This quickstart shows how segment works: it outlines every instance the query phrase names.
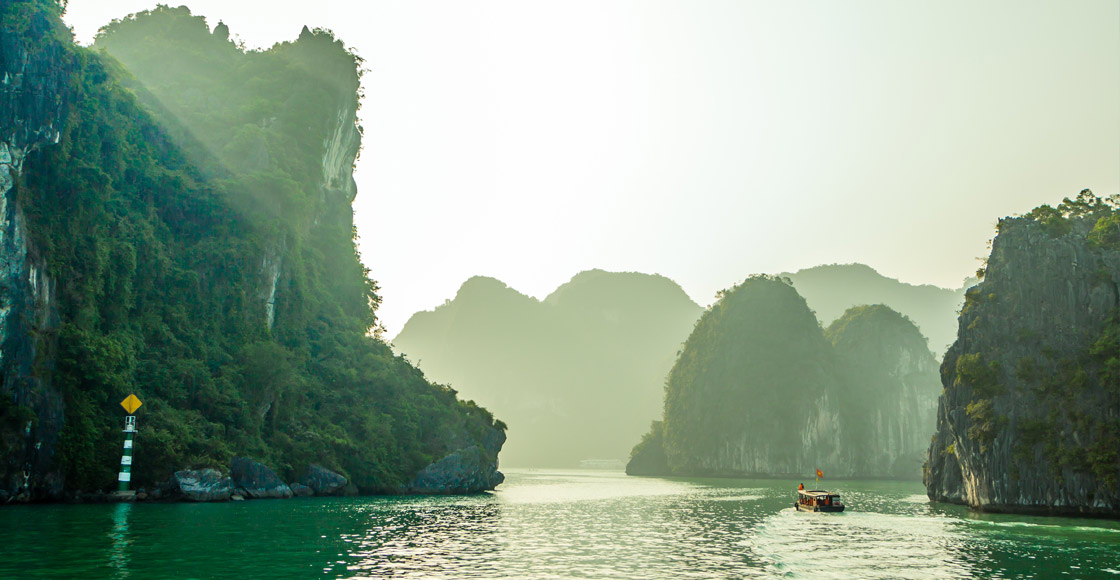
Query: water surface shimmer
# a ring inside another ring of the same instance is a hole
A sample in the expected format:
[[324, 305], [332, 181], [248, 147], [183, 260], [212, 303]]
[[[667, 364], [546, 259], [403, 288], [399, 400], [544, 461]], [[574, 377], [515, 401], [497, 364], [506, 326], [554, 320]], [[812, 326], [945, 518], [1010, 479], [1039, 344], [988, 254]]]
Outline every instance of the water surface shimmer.
[[633, 478], [617, 472], [510, 470], [506, 481], [495, 493], [465, 497], [396, 497], [266, 500], [219, 504], [151, 504], [10, 506], [0, 509], [0, 578], [508, 578], [531, 579], [574, 578], [614, 579], [621, 578], [885, 578], [1115, 578], [1120, 580], [1120, 521], [973, 514], [964, 508], [929, 503], [920, 483], [831, 481], [825, 487], [841, 492], [850, 510], [842, 514], [804, 514], [791, 509], [797, 481]]

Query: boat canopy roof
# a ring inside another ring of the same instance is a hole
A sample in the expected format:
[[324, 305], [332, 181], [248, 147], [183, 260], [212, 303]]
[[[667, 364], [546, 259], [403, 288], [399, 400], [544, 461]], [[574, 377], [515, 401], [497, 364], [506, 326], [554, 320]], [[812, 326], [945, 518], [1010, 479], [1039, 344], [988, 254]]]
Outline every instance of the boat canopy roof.
[[839, 497], [839, 493], [834, 493], [822, 490], [798, 490], [799, 494], [822, 498], [827, 497]]

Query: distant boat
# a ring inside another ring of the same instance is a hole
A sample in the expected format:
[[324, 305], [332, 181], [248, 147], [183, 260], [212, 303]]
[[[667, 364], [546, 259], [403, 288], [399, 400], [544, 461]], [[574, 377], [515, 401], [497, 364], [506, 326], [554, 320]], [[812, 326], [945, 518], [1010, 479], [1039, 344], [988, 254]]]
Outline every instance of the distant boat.
[[798, 500], [795, 504], [796, 509], [800, 511], [815, 512], [843, 512], [845, 508], [844, 504], [840, 502], [840, 495], [822, 490], [810, 490], [798, 489]]
[[579, 467], [583, 469], [625, 469], [625, 463], [618, 459], [585, 459], [579, 461]]

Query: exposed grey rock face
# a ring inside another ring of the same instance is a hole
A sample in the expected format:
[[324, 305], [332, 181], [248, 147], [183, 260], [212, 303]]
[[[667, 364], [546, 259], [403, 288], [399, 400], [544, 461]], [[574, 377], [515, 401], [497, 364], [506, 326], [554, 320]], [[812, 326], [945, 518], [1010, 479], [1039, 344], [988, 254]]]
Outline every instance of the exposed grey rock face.
[[258, 462], [243, 457], [233, 458], [231, 469], [231, 477], [235, 486], [244, 490], [246, 497], [255, 499], [276, 498], [289, 498], [293, 496], [293, 491], [276, 474], [273, 470]]
[[451, 494], [474, 493], [491, 490], [504, 481], [504, 475], [498, 470], [497, 457], [506, 439], [505, 431], [491, 428], [481, 436], [481, 445], [468, 444], [472, 439], [461, 433], [457, 438], [464, 446], [452, 452], [421, 470], [409, 484], [401, 487], [398, 491], [405, 493], [436, 494]]
[[[27, 416], [16, 424], [0, 425], [0, 489], [41, 499], [60, 499], [62, 492], [62, 476], [53, 466], [52, 458], [63, 423], [63, 402], [61, 394], [45, 379], [32, 374], [32, 364], [36, 357], [36, 335], [56, 325], [54, 281], [46, 277], [43, 259], [29, 241], [22, 209], [13, 186], [27, 155], [39, 148], [57, 143], [63, 112], [69, 105], [71, 91], [68, 82], [74, 69], [73, 58], [59, 43], [43, 41], [55, 34], [69, 34], [45, 15], [31, 10], [29, 19], [21, 27], [0, 27], [0, 378], [0, 395]], [[0, 6], [5, 12], [16, 7]]]
[[1116, 316], [1120, 283], [1120, 251], [1094, 243], [1087, 237], [1097, 220], [1074, 218], [1066, 221], [1068, 233], [1029, 218], [1007, 218], [1000, 222], [983, 282], [968, 291], [955, 344], [949, 350], [940, 371], [945, 389], [938, 406], [936, 435], [930, 446], [925, 481], [930, 499], [968, 505], [979, 510], [1033, 513], [1120, 515], [1120, 460], [1116, 457], [1120, 431], [1120, 393], [1116, 372]]
[[298, 483], [294, 482], [289, 484], [289, 487], [293, 493], [294, 496], [299, 497], [309, 497], [314, 496], [314, 491], [309, 487], [305, 485]]
[[488, 457], [486, 452], [479, 446], [473, 446], [452, 453], [423, 469], [404, 490], [411, 493], [434, 494], [452, 494], [475, 493], [487, 490], [491, 490], [504, 481], [504, 475], [496, 469], [494, 462]]
[[910, 319], [883, 305], [852, 307], [828, 328], [826, 335], [832, 343], [842, 370], [843, 388], [838, 396], [843, 424], [841, 457], [853, 476], [919, 480], [934, 425], [938, 398], [941, 388], [937, 363], [925, 339]]
[[187, 500], [199, 502], [229, 501], [233, 492], [233, 484], [231, 478], [222, 475], [218, 470], [208, 468], [200, 470], [185, 470], [175, 472], [169, 483], [170, 492], [180, 495]]
[[348, 482], [345, 477], [322, 466], [315, 464], [310, 464], [300, 483], [308, 487], [317, 495], [323, 496], [328, 495], [340, 495], [345, 492]]

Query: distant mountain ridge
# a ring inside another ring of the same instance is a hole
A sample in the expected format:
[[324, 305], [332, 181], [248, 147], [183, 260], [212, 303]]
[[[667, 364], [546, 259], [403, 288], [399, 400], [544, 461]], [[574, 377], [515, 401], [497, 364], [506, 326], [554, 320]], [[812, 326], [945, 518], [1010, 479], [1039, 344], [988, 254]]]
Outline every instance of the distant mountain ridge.
[[649, 418], [659, 414], [663, 381], [683, 340], [702, 311], [676, 283], [664, 276], [591, 270], [579, 273], [541, 301], [520, 293], [495, 278], [473, 277], [464, 283], [454, 298], [431, 311], [415, 313], [392, 343], [418, 365], [430, 379], [450, 384], [461, 396], [503, 411], [512, 435], [503, 452], [504, 464], [530, 466], [575, 466], [582, 458], [622, 459], [639, 435], [648, 429]]
[[855, 263], [823, 265], [800, 270], [794, 273], [781, 273], [778, 277], [788, 277], [813, 310], [822, 325], [827, 326], [853, 305], [883, 304], [909, 317], [928, 340], [930, 349], [939, 360], [956, 337], [957, 313], [963, 303], [965, 290], [976, 281], [970, 279], [957, 289], [948, 289], [930, 285], [912, 285], [884, 276], [868, 265]]
[[[448, 383], [462, 395], [492, 409], [510, 425], [510, 435], [502, 456], [508, 466], [570, 466], [585, 458], [619, 459], [627, 456], [636, 438], [649, 431], [649, 421], [662, 415], [665, 380], [683, 345], [703, 311], [674, 280], [659, 275], [591, 270], [580, 273], [541, 300], [521, 293], [495, 278], [476, 276], [465, 281], [454, 298], [432, 310], [415, 313], [392, 343], [434, 381]], [[955, 333], [956, 313], [964, 292], [927, 285], [913, 286], [884, 276], [864, 264], [818, 266], [778, 277], [789, 278], [825, 328], [854, 305], [885, 304], [910, 318], [929, 340], [929, 349], [939, 356]]]

